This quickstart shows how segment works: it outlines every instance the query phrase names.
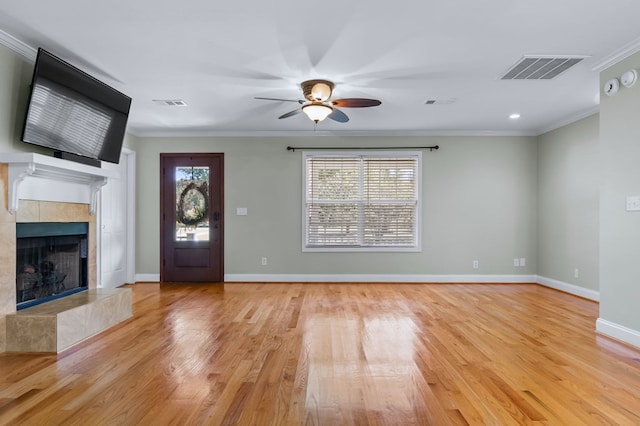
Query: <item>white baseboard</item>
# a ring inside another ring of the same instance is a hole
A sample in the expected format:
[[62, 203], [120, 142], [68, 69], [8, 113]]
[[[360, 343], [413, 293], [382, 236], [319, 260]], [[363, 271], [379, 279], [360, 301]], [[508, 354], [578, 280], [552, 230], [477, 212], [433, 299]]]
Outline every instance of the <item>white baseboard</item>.
[[[224, 278], [225, 282], [356, 282], [421, 283], [536, 283], [591, 300], [599, 301], [599, 292], [552, 279], [534, 275], [473, 275], [469, 274], [453, 275], [431, 275], [409, 274], [396, 275], [388, 274], [225, 274]], [[135, 282], [159, 282], [160, 278], [159, 274], [135, 274]]]
[[640, 331], [634, 330], [598, 317], [596, 324], [596, 331], [604, 335], [634, 346], [640, 348]]
[[395, 282], [404, 283], [536, 283], [536, 275], [414, 275], [408, 274], [396, 275], [374, 274], [225, 274], [225, 282], [387, 282], [391, 283]]
[[540, 276], [537, 276], [535, 282], [544, 286], [548, 287], [581, 297], [591, 300], [595, 301], [599, 301], [599, 291], [589, 289], [553, 279]]
[[158, 274], [136, 274], [135, 277], [135, 282], [159, 282], [160, 280], [160, 275]]

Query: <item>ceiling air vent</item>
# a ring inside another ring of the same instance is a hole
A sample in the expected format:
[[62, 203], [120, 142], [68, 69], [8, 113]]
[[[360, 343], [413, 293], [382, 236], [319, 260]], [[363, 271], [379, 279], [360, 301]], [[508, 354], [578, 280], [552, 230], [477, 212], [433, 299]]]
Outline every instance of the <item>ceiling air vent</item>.
[[429, 99], [425, 100], [424, 104], [427, 105], [442, 105], [455, 103], [457, 99], [455, 98], [447, 98], [445, 99]]
[[184, 100], [178, 99], [164, 99], [166, 100], [160, 99], [154, 99], [153, 102], [159, 105], [166, 106], [176, 107], [180, 106], [181, 107], [187, 106], [186, 102]]
[[554, 78], [583, 60], [586, 56], [525, 56], [502, 75], [501, 80], [545, 80]]

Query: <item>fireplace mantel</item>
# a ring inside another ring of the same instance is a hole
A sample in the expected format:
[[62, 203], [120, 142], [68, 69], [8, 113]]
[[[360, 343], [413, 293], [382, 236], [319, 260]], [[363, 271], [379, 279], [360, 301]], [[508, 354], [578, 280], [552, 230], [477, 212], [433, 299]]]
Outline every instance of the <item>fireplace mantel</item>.
[[8, 163], [8, 210], [13, 215], [18, 209], [20, 199], [88, 204], [90, 215], [95, 214], [97, 195], [101, 187], [105, 185], [109, 178], [119, 178], [117, 172], [109, 169], [104, 169], [44, 155], [33, 153], [0, 153], [0, 163]]

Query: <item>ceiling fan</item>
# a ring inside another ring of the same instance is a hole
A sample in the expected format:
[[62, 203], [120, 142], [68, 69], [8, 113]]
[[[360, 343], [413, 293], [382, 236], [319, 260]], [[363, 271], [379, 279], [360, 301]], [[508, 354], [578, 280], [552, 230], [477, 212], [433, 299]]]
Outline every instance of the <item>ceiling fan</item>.
[[288, 118], [303, 112], [316, 124], [326, 118], [339, 122], [344, 123], [349, 121], [348, 116], [337, 108], [354, 108], [371, 107], [380, 105], [381, 101], [373, 99], [359, 98], [347, 98], [330, 100], [334, 86], [333, 82], [326, 80], [318, 79], [303, 81], [301, 85], [305, 100], [296, 100], [272, 98], [260, 97], [255, 97], [255, 99], [279, 101], [296, 102], [303, 106], [282, 115], [278, 119]]

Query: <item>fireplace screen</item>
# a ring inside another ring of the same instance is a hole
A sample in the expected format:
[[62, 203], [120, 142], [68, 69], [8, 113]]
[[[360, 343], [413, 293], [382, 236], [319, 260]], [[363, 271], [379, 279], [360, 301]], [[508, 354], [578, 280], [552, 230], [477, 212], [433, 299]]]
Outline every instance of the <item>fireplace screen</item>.
[[17, 308], [21, 309], [84, 290], [88, 288], [88, 273], [87, 269], [88, 247], [87, 237], [88, 223], [83, 223], [17, 223], [16, 280]]

